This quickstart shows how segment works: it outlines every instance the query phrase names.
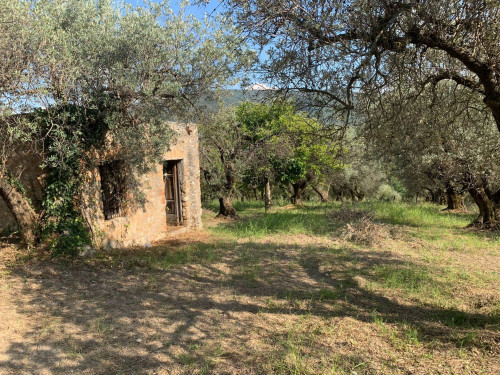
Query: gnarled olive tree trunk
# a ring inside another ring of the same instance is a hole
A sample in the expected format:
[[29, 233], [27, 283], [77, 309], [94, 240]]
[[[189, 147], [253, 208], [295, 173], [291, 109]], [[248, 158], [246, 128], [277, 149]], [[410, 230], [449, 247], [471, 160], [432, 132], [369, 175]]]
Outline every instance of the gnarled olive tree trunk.
[[239, 217], [236, 211], [232, 205], [232, 198], [228, 196], [221, 196], [223, 197], [219, 197], [219, 212], [216, 217], [222, 217], [220, 216], [226, 217], [237, 218]]
[[290, 199], [291, 203], [297, 205], [301, 205], [304, 191], [307, 185], [307, 180], [305, 179], [292, 184], [293, 192], [293, 194]]
[[313, 186], [313, 190], [317, 193], [321, 200], [321, 202], [325, 203], [329, 202], [329, 187]]
[[485, 178], [473, 179], [471, 178], [469, 185], [468, 191], [478, 207], [480, 212], [478, 218], [470, 226], [494, 227], [500, 223], [500, 190], [494, 193], [489, 189], [488, 184]]
[[470, 225], [475, 226], [481, 226], [490, 227], [496, 225], [500, 220], [500, 204], [489, 198], [483, 187], [477, 187], [475, 188], [471, 188], [469, 192], [478, 207], [480, 212], [478, 218]]
[[219, 198], [219, 212], [216, 217], [226, 217], [237, 218], [239, 217], [237, 213], [232, 204], [235, 188], [235, 170], [233, 162], [236, 153], [232, 152], [229, 157], [225, 157], [224, 153], [221, 149], [221, 160], [223, 164], [224, 170], [224, 182], [222, 192]]
[[335, 189], [334, 187], [333, 192], [334, 196], [335, 194], [335, 200], [338, 201], [343, 201], [344, 199], [344, 193], [342, 189]]
[[466, 208], [465, 203], [465, 199], [464, 194], [454, 187], [449, 183], [447, 183], [446, 188], [447, 206], [445, 210], [465, 210]]
[[0, 195], [13, 215], [20, 230], [23, 241], [28, 245], [34, 243], [36, 237], [35, 232], [38, 219], [37, 215], [26, 198], [13, 187], [9, 182], [2, 178], [0, 181]]

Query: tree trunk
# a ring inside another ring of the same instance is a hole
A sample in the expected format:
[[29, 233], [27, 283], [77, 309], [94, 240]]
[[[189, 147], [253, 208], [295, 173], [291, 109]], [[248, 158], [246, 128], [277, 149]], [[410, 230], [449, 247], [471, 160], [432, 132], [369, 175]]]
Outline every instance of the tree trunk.
[[497, 91], [488, 95], [486, 95], [484, 99], [483, 98], [484, 103], [488, 106], [491, 111], [496, 123], [498, 129], [500, 132], [500, 92]]
[[232, 203], [232, 199], [228, 196], [222, 196], [224, 197], [219, 197], [219, 212], [216, 217], [222, 217], [239, 218], [239, 216], [234, 208], [233, 209]]
[[343, 195], [343, 191], [341, 190], [334, 190], [335, 198], [338, 201], [343, 201], [344, 197]]
[[482, 226], [489, 227], [493, 226], [499, 222], [500, 218], [500, 205], [496, 204], [489, 198], [482, 186], [470, 188], [469, 192], [478, 207], [480, 212], [478, 217], [470, 226]]
[[0, 179], [0, 196], [2, 197], [10, 211], [14, 217], [21, 232], [21, 235], [24, 243], [28, 245], [34, 243], [36, 238], [35, 233], [37, 222], [37, 215], [25, 197], [4, 179]]
[[351, 197], [351, 201], [354, 202], [356, 201], [356, 197], [355, 192], [351, 189], [349, 189], [349, 190]]
[[438, 205], [444, 204], [445, 200], [444, 195], [444, 191], [441, 189], [436, 190], [426, 189], [430, 192], [431, 196], [431, 202], [433, 203], [440, 204]]
[[271, 188], [269, 179], [266, 179], [265, 188], [265, 210], [266, 212], [270, 210], [271, 206]]
[[307, 184], [307, 180], [303, 180], [292, 184], [293, 192], [293, 194], [290, 199], [291, 203], [297, 205], [301, 205], [302, 203], [302, 198], [304, 190]]
[[464, 197], [463, 193], [459, 193], [451, 184], [447, 183], [446, 187], [447, 207], [445, 210], [464, 210], [466, 209], [464, 201], [465, 197]]
[[447, 193], [447, 206], [446, 210], [465, 210], [466, 207], [464, 201], [465, 200], [463, 194], [455, 193], [456, 194], [451, 194]]
[[234, 197], [235, 187], [235, 169], [233, 161], [236, 156], [234, 150], [230, 152], [229, 156], [226, 159], [225, 153], [220, 149], [220, 157], [223, 164], [224, 170], [224, 174], [225, 178], [223, 187], [219, 201], [220, 206], [219, 208], [219, 212], [215, 217], [224, 217], [239, 218], [238, 214], [232, 205], [232, 198]]
[[322, 189], [316, 186], [313, 186], [313, 190], [318, 194], [321, 200], [321, 202], [326, 203], [329, 201], [329, 193], [328, 189]]
[[365, 196], [365, 194], [360, 192], [356, 192], [356, 194], [358, 201], [363, 201]]

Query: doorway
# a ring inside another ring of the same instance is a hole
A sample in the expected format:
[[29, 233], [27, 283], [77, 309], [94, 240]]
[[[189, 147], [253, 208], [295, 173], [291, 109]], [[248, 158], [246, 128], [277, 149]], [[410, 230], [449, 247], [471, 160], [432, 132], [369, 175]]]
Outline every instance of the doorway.
[[182, 216], [182, 203], [180, 173], [181, 160], [173, 160], [164, 162], [163, 168], [163, 172], [165, 187], [165, 205], [167, 225], [182, 225], [183, 221]]

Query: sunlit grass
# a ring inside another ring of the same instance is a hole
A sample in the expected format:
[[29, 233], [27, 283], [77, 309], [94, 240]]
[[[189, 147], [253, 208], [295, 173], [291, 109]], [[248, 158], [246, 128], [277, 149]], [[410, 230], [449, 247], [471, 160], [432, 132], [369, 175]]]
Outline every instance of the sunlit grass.
[[464, 228], [476, 218], [477, 214], [466, 214], [448, 213], [441, 211], [442, 207], [434, 204], [426, 203], [387, 202], [377, 201], [371, 201], [367, 202], [361, 202], [357, 204], [360, 208], [368, 209], [374, 212], [379, 220], [395, 225], [403, 225], [420, 227], [447, 228]]
[[229, 223], [219, 225], [214, 231], [221, 234], [229, 234], [238, 237], [262, 237], [274, 234], [286, 234], [290, 235], [303, 234], [325, 235], [331, 232], [333, 228], [332, 224], [328, 220], [324, 210], [309, 210], [307, 207], [282, 210], [277, 209], [265, 214], [262, 208], [252, 213], [244, 212], [242, 215], [242, 219]]
[[424, 296], [433, 300], [445, 297], [450, 297], [452, 294], [452, 285], [451, 281], [449, 282], [438, 280], [440, 271], [419, 265], [413, 265], [407, 264], [402, 266], [386, 265], [375, 266], [373, 279], [386, 288], [395, 289], [400, 289], [410, 296]]

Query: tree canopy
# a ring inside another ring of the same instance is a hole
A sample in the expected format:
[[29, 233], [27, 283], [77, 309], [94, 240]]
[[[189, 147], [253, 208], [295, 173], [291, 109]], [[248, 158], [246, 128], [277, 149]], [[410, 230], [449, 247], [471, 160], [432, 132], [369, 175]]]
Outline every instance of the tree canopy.
[[398, 73], [412, 76], [415, 84], [429, 84], [444, 80], [451, 80], [474, 91], [483, 99], [484, 104], [491, 112], [500, 131], [500, 28], [499, 5], [497, 0], [449, 1], [434, 0], [422, 1], [400, 1], [332, 0], [324, 1], [272, 0], [226, 1], [239, 23], [259, 43], [267, 48], [269, 57], [263, 65], [268, 77], [277, 87], [312, 93], [313, 103], [327, 108], [330, 113], [337, 111], [349, 111], [354, 105], [353, 93], [368, 86], [379, 89], [393, 85], [398, 79]]
[[338, 163], [336, 156], [338, 149], [335, 144], [325, 141], [321, 136], [322, 125], [316, 120], [304, 113], [297, 111], [293, 103], [286, 101], [276, 101], [271, 103], [259, 103], [243, 102], [234, 107], [227, 107], [219, 111], [209, 120], [200, 127], [201, 139], [202, 169], [205, 175], [206, 183], [221, 200], [221, 209], [219, 214], [226, 216], [225, 211], [229, 212], [229, 216], [234, 216], [234, 212], [230, 204], [231, 199], [237, 196], [237, 186], [249, 188], [255, 187], [262, 188], [267, 184], [274, 184], [286, 186], [293, 185], [295, 190], [291, 200], [296, 202], [300, 201], [304, 187], [314, 178], [321, 179], [326, 172], [337, 167]]

